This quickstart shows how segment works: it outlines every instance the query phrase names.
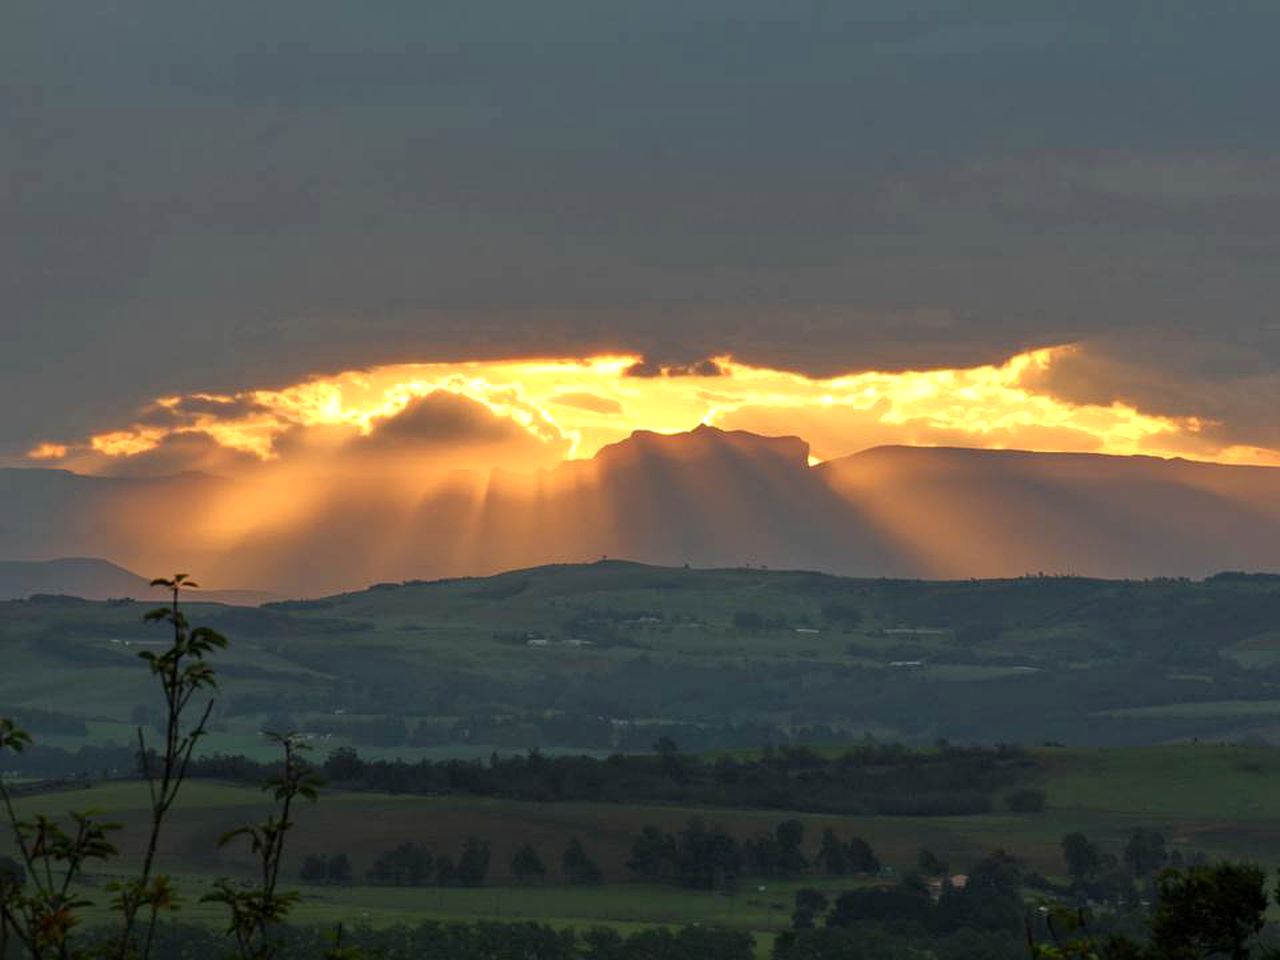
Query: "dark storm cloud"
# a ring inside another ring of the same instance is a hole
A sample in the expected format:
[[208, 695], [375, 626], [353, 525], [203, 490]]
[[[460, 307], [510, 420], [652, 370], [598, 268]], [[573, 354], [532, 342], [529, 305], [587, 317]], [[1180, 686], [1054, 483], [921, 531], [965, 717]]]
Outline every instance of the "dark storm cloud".
[[222, 397], [197, 395], [177, 398], [173, 403], [154, 403], [145, 408], [137, 418], [138, 424], [165, 427], [177, 427], [197, 424], [203, 417], [214, 421], [246, 418], [252, 415], [269, 413], [268, 408], [250, 398], [242, 397]]
[[678, 377], [692, 376], [697, 377], [717, 377], [724, 374], [724, 370], [713, 359], [705, 359], [686, 363], [664, 364], [651, 358], [645, 358], [627, 367], [624, 372], [624, 376], [637, 378]]
[[353, 441], [353, 448], [371, 452], [390, 452], [437, 447], [452, 448], [479, 445], [536, 442], [528, 433], [509, 418], [497, 416], [481, 403], [446, 391], [437, 391], [413, 400], [399, 413], [376, 421], [369, 434]]
[[1123, 402], [1141, 409], [1156, 409], [1173, 416], [1200, 418], [1202, 437], [1215, 447], [1239, 445], [1280, 449], [1280, 426], [1274, 414], [1280, 406], [1280, 376], [1276, 376], [1276, 344], [1280, 328], [1257, 328], [1254, 337], [1207, 342], [1203, 339], [1171, 338], [1159, 328], [1119, 333], [1082, 344], [1079, 355], [1065, 357], [1044, 374], [1027, 383], [1066, 400], [1084, 403]]
[[[1280, 367], [1273, 303], [1280, 301], [1279, 128], [1270, 120], [1279, 7], [1265, 2], [1130, 4], [773, 1], [391, 3], [369, 8], [328, 0], [266, 4], [25, 5], [6, 14], [0, 44], [7, 79], [0, 91], [0, 302], [4, 339], [0, 368], [0, 452], [120, 423], [154, 395], [280, 385], [313, 373], [394, 361], [631, 349], [664, 366], [729, 352], [745, 360], [819, 372], [982, 363], [1030, 346], [1085, 338], [1106, 358], [1151, 341], [1242, 345], [1267, 384]], [[1224, 378], [1197, 367], [1206, 398]], [[1175, 394], [1183, 366], [1160, 370]], [[1238, 404], [1229, 389], [1218, 404], [1233, 418]]]

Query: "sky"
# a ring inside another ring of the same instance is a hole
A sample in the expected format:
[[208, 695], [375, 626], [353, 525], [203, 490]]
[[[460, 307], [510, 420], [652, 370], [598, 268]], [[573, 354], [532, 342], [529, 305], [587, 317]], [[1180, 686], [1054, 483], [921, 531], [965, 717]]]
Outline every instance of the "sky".
[[1280, 128], [1273, 122], [1280, 7], [1273, 3], [797, 0], [400, 2], [362, 5], [329, 1], [132, 3], [9, 5], [0, 18], [0, 459], [107, 472], [225, 469], [315, 446], [389, 443], [398, 431], [458, 439], [525, 464], [589, 454], [634, 428], [682, 430], [700, 423], [806, 436], [821, 459], [882, 442], [951, 443], [1280, 462], [1280, 270]]

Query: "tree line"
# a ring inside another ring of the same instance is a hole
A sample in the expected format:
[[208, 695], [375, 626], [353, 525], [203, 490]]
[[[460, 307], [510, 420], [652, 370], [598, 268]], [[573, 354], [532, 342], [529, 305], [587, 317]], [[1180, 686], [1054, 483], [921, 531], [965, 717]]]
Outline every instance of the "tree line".
[[[895, 744], [865, 743], [830, 756], [805, 747], [768, 748], [756, 757], [723, 756], [713, 759], [682, 753], [675, 743], [664, 737], [650, 754], [615, 754], [603, 759], [586, 756], [549, 757], [539, 752], [480, 760], [366, 760], [350, 747], [333, 751], [318, 770], [334, 787], [399, 794], [476, 796], [539, 802], [661, 803], [865, 815], [960, 815], [986, 813], [999, 805], [1030, 811], [1044, 806], [1043, 793], [1029, 799], [1027, 789], [1016, 790], [1019, 781], [1035, 772], [1038, 764], [1028, 752], [1014, 746], [964, 747], [943, 744], [932, 750], [914, 750]], [[239, 755], [192, 759], [190, 776], [255, 781], [261, 779], [262, 766]]]
[[[480, 838], [468, 836], [456, 858], [446, 854], [435, 854], [426, 844], [408, 841], [380, 853], [363, 875], [369, 885], [409, 887], [448, 886], [474, 887], [483, 885], [488, 877], [491, 861], [490, 845]], [[351, 885], [356, 877], [347, 853], [334, 854], [311, 854], [305, 858], [298, 877], [304, 882], [312, 884]], [[570, 839], [560, 858], [560, 878], [565, 884], [585, 886], [603, 883], [603, 875], [598, 865], [587, 853], [580, 839], [575, 836]], [[510, 875], [519, 883], [537, 883], [548, 879], [549, 869], [542, 855], [527, 841], [516, 850], [509, 864]]]
[[865, 838], [854, 836], [844, 842], [829, 828], [824, 833], [813, 865], [804, 854], [805, 826], [796, 819], [784, 820], [768, 831], [762, 831], [742, 842], [738, 841], [720, 825], [708, 825], [699, 817], [693, 817], [683, 829], [673, 834], [648, 824], [633, 841], [626, 867], [634, 878], [650, 882], [671, 883], [694, 889], [731, 889], [742, 876], [793, 878], [809, 872], [811, 866], [827, 876], [872, 875], [881, 871], [880, 861]]

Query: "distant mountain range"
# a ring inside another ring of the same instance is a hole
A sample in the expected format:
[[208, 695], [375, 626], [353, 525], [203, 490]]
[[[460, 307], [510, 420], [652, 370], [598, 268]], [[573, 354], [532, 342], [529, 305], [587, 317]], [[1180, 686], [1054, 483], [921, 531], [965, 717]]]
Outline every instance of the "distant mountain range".
[[1150, 458], [941, 448], [881, 447], [811, 467], [805, 441], [703, 427], [673, 436], [641, 431], [587, 459], [533, 475], [457, 471], [408, 494], [373, 484], [316, 491], [301, 484], [277, 517], [250, 483], [193, 474], [151, 479], [109, 479], [41, 469], [0, 470], [0, 557], [106, 556], [146, 572], [186, 569], [216, 584], [258, 585], [277, 593], [313, 596], [375, 581], [480, 574], [545, 563], [618, 557], [665, 565], [803, 567], [848, 575], [938, 578], [1007, 577], [1039, 572], [1103, 577], [1202, 576], [1226, 569], [1280, 571], [1280, 470]]
[[[36, 595], [66, 595], [88, 600], [133, 599], [165, 599], [167, 595], [163, 589], [150, 587], [150, 581], [106, 560], [94, 558], [62, 558], [48, 561], [0, 561], [0, 601], [26, 598]], [[238, 605], [257, 605], [279, 597], [266, 592], [227, 590], [198, 591], [192, 594], [192, 599]]]
[[140, 596], [150, 590], [149, 581], [105, 560], [89, 558], [65, 558], [49, 561], [0, 561], [0, 600], [22, 599], [37, 594], [65, 594], [93, 600]]

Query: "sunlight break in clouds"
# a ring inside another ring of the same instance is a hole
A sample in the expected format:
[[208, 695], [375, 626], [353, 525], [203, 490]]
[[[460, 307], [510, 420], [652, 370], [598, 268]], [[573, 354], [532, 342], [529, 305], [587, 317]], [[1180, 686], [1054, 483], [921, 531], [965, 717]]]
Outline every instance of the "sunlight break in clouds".
[[[671, 434], [705, 424], [768, 434], [798, 434], [811, 443], [815, 460], [827, 460], [881, 444], [943, 445], [1175, 456], [1243, 462], [1276, 462], [1270, 451], [1213, 448], [1201, 434], [1201, 420], [1162, 416], [1117, 403], [1109, 405], [1069, 403], [1030, 386], [1059, 359], [1078, 351], [1064, 345], [1017, 354], [1004, 363], [964, 369], [856, 373], [824, 379], [738, 362], [727, 356], [684, 367], [657, 367], [633, 355], [389, 365], [317, 378], [278, 390], [258, 390], [232, 395], [205, 393], [159, 398], [130, 425], [95, 435], [80, 444], [46, 442], [28, 454], [32, 459], [55, 460], [88, 472], [107, 472], [184, 440], [193, 449], [201, 439], [201, 460], [189, 467], [233, 471], [280, 459], [302, 449], [321, 454], [371, 436], [426, 398], [455, 396], [526, 441], [512, 463], [498, 453], [508, 438], [495, 437], [469, 445], [466, 426], [448, 431], [463, 449], [474, 448], [466, 466], [531, 468], [590, 456], [639, 429]], [[162, 462], [170, 470], [184, 465], [172, 458]]]

